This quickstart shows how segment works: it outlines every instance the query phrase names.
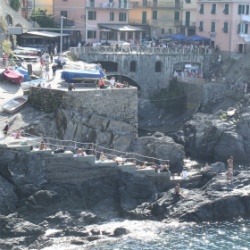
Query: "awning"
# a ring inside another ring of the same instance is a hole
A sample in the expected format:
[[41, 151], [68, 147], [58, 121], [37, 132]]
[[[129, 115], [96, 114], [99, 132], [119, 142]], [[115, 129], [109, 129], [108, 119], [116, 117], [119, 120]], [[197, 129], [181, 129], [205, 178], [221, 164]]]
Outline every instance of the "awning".
[[138, 27], [125, 24], [99, 24], [97, 25], [101, 28], [108, 29], [112, 31], [143, 31], [143, 29], [139, 28]]
[[200, 36], [196, 35], [190, 37], [189, 38], [188, 36], [187, 41], [194, 41], [192, 42], [198, 41], [202, 41], [206, 42], [210, 41], [210, 38]]
[[[45, 31], [31, 31], [24, 33], [20, 36], [25, 37], [42, 37], [53, 38], [60, 37], [61, 35], [60, 33]], [[62, 34], [62, 36], [69, 36], [69, 34]]]
[[188, 38], [184, 35], [179, 33], [177, 34], [170, 34], [162, 38], [171, 38], [175, 40], [182, 41], [184, 41]]

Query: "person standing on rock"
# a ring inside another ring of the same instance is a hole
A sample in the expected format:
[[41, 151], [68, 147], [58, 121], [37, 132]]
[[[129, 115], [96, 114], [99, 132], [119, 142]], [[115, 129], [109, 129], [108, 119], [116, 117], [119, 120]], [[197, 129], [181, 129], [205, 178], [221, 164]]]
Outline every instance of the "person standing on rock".
[[233, 180], [233, 156], [232, 156], [228, 159], [227, 163], [228, 161], [228, 167], [227, 180], [230, 180], [232, 184]]
[[70, 91], [75, 90], [75, 86], [74, 83], [71, 83], [68, 87], [69, 92]]
[[7, 120], [5, 123], [5, 125], [3, 130], [4, 132], [4, 136], [7, 137], [9, 128], [9, 124]]
[[233, 170], [233, 156], [230, 156], [229, 160], [228, 158], [228, 168], [232, 168]]

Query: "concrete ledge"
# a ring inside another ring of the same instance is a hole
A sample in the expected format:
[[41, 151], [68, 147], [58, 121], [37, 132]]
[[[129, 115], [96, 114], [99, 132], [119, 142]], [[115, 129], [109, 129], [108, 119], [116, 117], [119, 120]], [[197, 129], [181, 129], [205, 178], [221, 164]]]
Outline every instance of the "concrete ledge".
[[73, 158], [73, 154], [74, 156], [73, 152], [69, 151], [67, 151], [60, 153], [56, 153], [52, 152], [52, 155], [58, 157], [64, 157]]
[[83, 162], [87, 163], [92, 166], [95, 165], [95, 159], [96, 159], [94, 155], [88, 155], [86, 156], [74, 156], [74, 160], [78, 162]]
[[136, 165], [132, 164], [126, 164], [124, 165], [119, 165], [118, 168], [120, 170], [123, 172], [134, 173], [136, 172]]
[[165, 172], [161, 173], [155, 172], [155, 169], [151, 168], [147, 168], [143, 169], [138, 169], [136, 170], [136, 174], [141, 174], [151, 176], [165, 175], [169, 176], [169, 174], [167, 173], [163, 173]]
[[25, 151], [26, 152], [30, 152], [31, 151], [30, 148], [32, 146], [28, 145], [8, 145], [8, 148], [19, 150]]
[[52, 154], [52, 150], [50, 149], [38, 150], [40, 149], [36, 148], [31, 151], [32, 153], [43, 154]]
[[95, 161], [95, 164], [93, 165], [97, 166], [101, 166], [99, 167], [106, 166], [104, 167], [108, 166], [117, 167], [117, 163], [113, 161]]

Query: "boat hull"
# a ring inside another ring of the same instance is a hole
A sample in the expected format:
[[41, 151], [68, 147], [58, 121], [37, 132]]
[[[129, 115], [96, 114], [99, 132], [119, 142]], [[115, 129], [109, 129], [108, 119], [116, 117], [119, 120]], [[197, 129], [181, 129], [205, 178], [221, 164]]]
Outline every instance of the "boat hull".
[[15, 97], [2, 104], [1, 106], [3, 110], [9, 113], [15, 113], [17, 111], [27, 102], [28, 98], [27, 96], [18, 96], [16, 97]]
[[90, 80], [97, 80], [104, 76], [103, 75], [100, 71], [100, 70], [87, 71], [85, 70], [64, 70], [61, 75], [61, 78], [65, 80], [67, 82], [81, 81]]
[[22, 77], [24, 76], [12, 70], [8, 69], [6, 69], [3, 73], [5, 79], [10, 80], [12, 82], [19, 84], [22, 82], [24, 77]]

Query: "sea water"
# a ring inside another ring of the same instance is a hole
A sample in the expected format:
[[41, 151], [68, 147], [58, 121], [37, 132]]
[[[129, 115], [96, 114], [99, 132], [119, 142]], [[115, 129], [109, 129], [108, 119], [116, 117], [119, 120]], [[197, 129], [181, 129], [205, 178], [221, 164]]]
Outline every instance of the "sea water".
[[50, 247], [42, 248], [45, 250], [55, 250], [59, 249], [70, 250], [79, 250], [83, 249], [88, 250], [158, 250], [166, 249], [171, 250], [230, 250], [234, 249], [239, 250], [250, 250], [250, 220], [238, 219], [230, 222], [223, 222], [203, 223], [199, 224], [193, 223], [177, 223], [179, 222], [166, 223], [151, 221], [135, 221], [123, 220], [125, 221], [116, 220], [100, 225], [92, 225], [87, 227], [87, 229], [97, 228], [101, 230], [112, 231], [118, 227], [124, 227], [130, 231], [130, 233], [126, 235], [118, 237], [110, 237], [103, 240], [95, 241], [86, 245], [82, 245], [78, 246], [64, 242], [61, 238], [60, 242], [54, 244]]

